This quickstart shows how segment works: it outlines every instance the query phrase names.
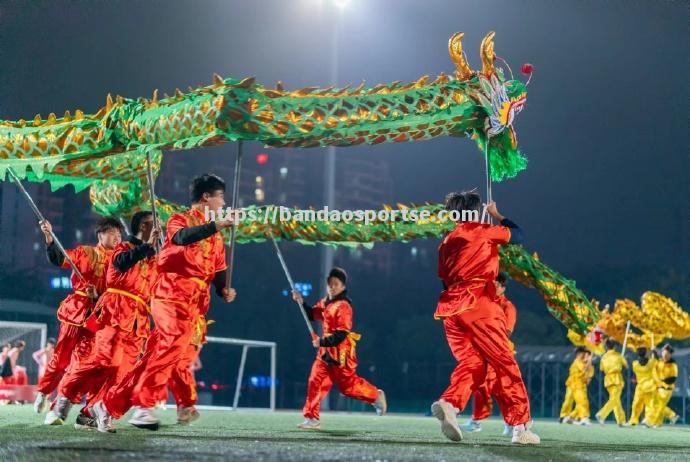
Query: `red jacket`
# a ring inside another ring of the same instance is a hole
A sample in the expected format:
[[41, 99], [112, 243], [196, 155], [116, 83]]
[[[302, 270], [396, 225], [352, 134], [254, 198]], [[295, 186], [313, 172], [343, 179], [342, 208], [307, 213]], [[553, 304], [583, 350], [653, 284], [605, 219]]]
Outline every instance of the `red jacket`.
[[153, 298], [180, 303], [190, 307], [194, 311], [204, 315], [208, 310], [210, 299], [209, 286], [216, 273], [227, 268], [224, 242], [221, 233], [217, 232], [209, 237], [188, 245], [177, 245], [172, 240], [176, 233], [183, 228], [193, 227], [206, 224], [203, 213], [193, 207], [188, 211], [170, 216], [166, 231], [166, 238], [158, 257], [158, 277], [155, 284]]
[[438, 275], [443, 282], [446, 289], [441, 293], [434, 317], [440, 319], [473, 310], [477, 301], [481, 296], [486, 295], [493, 299], [495, 295], [495, 287], [494, 283], [499, 270], [498, 246], [510, 242], [510, 229], [506, 227], [474, 222], [462, 222], [442, 240], [438, 250]]
[[350, 368], [356, 368], [357, 364], [357, 359], [355, 349], [356, 343], [361, 337], [359, 334], [352, 332], [353, 318], [353, 310], [348, 298], [340, 298], [326, 304], [326, 299], [320, 300], [312, 309], [312, 316], [314, 320], [321, 320], [323, 323], [323, 335], [324, 339], [338, 331], [342, 331], [347, 332], [347, 336], [342, 342], [335, 346], [325, 347], [320, 347], [317, 353], [317, 358], [329, 363], [334, 360], [340, 366]]
[[[98, 294], [103, 294], [106, 288], [106, 275], [107, 263], [112, 251], [100, 245], [94, 246], [79, 246], [65, 251], [87, 281], [80, 280], [73, 271], [71, 278], [73, 291], [60, 305], [57, 312], [57, 317], [61, 322], [79, 326], [83, 326], [87, 316], [94, 307], [94, 301], [85, 294], [89, 283], [94, 285]], [[62, 268], [71, 268], [66, 258], [62, 264]]]
[[114, 249], [106, 274], [107, 288], [105, 292], [99, 299], [95, 311], [100, 311], [99, 322], [115, 326], [126, 332], [136, 332], [137, 337], [148, 337], [150, 329], [149, 319], [151, 288], [157, 274], [156, 257], [152, 255], [140, 260], [126, 271], [122, 272], [113, 263], [118, 256], [135, 248], [135, 243], [126, 241], [121, 243]]

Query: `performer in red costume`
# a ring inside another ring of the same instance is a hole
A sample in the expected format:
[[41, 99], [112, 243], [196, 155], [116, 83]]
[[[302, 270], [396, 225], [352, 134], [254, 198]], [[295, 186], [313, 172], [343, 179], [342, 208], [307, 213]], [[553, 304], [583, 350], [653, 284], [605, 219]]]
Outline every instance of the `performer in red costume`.
[[175, 366], [171, 374], [170, 379], [168, 384], [177, 407], [177, 423], [181, 425], [188, 425], [198, 419], [200, 415], [195, 406], [198, 400], [195, 372], [201, 369], [201, 363], [199, 355], [203, 346], [206, 342], [207, 324], [212, 322], [206, 320], [204, 315], [200, 315], [195, 324], [195, 331], [190, 342], [181, 359]]
[[[438, 274], [444, 285], [435, 313], [435, 318], [443, 320], [445, 333], [451, 350], [458, 363], [450, 378], [450, 385], [431, 407], [432, 414], [440, 420], [443, 434], [452, 441], [459, 441], [463, 438], [457, 422], [457, 413], [464, 409], [471, 395], [485, 383], [488, 364], [494, 369], [501, 384], [496, 393], [506, 424], [514, 426], [512, 442], [522, 444], [539, 444], [540, 438], [525, 426], [531, 420], [529, 401], [524, 383], [509, 341], [504, 311], [498, 302], [495, 283], [499, 268], [498, 245], [520, 242], [522, 233], [519, 227], [499, 213], [495, 203], [491, 202], [486, 207], [487, 213], [502, 225], [483, 224], [476, 221], [458, 222], [455, 229], [445, 237], [439, 247]], [[474, 215], [478, 221], [481, 202], [479, 193], [472, 192], [452, 193], [446, 197], [446, 209], [462, 215]]]
[[[84, 327], [88, 317], [92, 314], [97, 298], [105, 291], [107, 263], [115, 247], [121, 242], [123, 227], [117, 219], [111, 217], [101, 218], [96, 227], [96, 235], [99, 243], [95, 246], [79, 246], [74, 249], [67, 249], [67, 253], [86, 280], [79, 279], [73, 271], [71, 278], [73, 291], [59, 306], [57, 316], [60, 322], [58, 337], [54, 352], [38, 385], [38, 391], [34, 404], [34, 410], [38, 413], [42, 412], [47, 402], [47, 397], [56, 389], [68, 366], [72, 367], [92, 354], [94, 333]], [[47, 220], [39, 224], [46, 240], [48, 258], [51, 263], [62, 268], [70, 268], [69, 264], [54, 242], [51, 234], [52, 226]], [[48, 425], [62, 424], [71, 405], [67, 398], [62, 397], [54, 402], [54, 408], [47, 415], [44, 423]]]
[[356, 342], [362, 337], [352, 331], [352, 302], [347, 296], [346, 286], [347, 276], [342, 268], [333, 268], [327, 277], [328, 297], [321, 300], [312, 307], [304, 302], [300, 293], [294, 290], [292, 298], [301, 302], [310, 320], [323, 320], [323, 338], [313, 339], [313, 346], [319, 350], [313, 364], [308, 383], [307, 396], [303, 411], [305, 421], [297, 426], [303, 429], [320, 429], [320, 403], [334, 382], [343, 395], [372, 404], [378, 415], [384, 415], [387, 409], [385, 393], [356, 374], [357, 360], [355, 349]]
[[[485, 382], [473, 394], [473, 411], [471, 419], [466, 423], [461, 426], [461, 430], [469, 432], [476, 432], [481, 431], [481, 426], [479, 422], [489, 417], [492, 413], [492, 396], [498, 400], [500, 395], [497, 391], [501, 384], [493, 367], [487, 364], [487, 373]], [[506, 326], [509, 338], [512, 334], [516, 321], [516, 309], [512, 302], [505, 295], [506, 285], [509, 278], [507, 273], [501, 272], [496, 279], [496, 294], [499, 305], [503, 308], [506, 319]], [[512, 427], [506, 423], [503, 434], [508, 436], [512, 431]], [[499, 400], [499, 409], [503, 406]]]
[[[102, 399], [107, 391], [126, 375], [135, 365], [143, 349], [150, 330], [148, 313], [150, 300], [150, 288], [157, 274], [155, 254], [155, 245], [159, 240], [160, 228], [154, 226], [153, 215], [151, 211], [141, 211], [134, 214], [131, 221], [131, 229], [133, 234], [115, 248], [106, 273], [107, 288], [98, 301], [95, 308], [100, 329], [96, 332], [94, 354], [71, 369], [60, 383], [59, 394], [75, 404], [79, 403], [83, 395], [89, 393], [89, 401], [93, 403]], [[75, 425], [77, 429], [95, 426], [95, 421], [84, 408], [77, 418]]]
[[199, 314], [207, 312], [209, 300], [209, 285], [212, 281], [217, 292], [228, 303], [233, 301], [236, 294], [233, 288], [226, 288], [226, 274], [225, 249], [223, 239], [219, 231], [232, 225], [232, 217], [228, 216], [217, 221], [206, 221], [210, 211], [219, 212], [225, 205], [224, 197], [225, 183], [218, 176], [205, 174], [194, 179], [190, 189], [192, 205], [188, 211], [172, 215], [167, 223], [166, 238], [158, 257], [158, 275], [152, 291], [151, 309], [155, 327], [147, 343], [144, 355], [131, 372], [116, 386], [110, 389], [103, 400], [94, 404], [92, 411], [97, 421], [99, 431], [110, 433], [114, 431], [112, 418], [120, 418], [131, 406], [138, 406], [137, 411], [129, 422], [138, 427], [157, 430], [160, 422], [153, 409], [167, 385], [174, 367], [183, 357], [191, 341]]

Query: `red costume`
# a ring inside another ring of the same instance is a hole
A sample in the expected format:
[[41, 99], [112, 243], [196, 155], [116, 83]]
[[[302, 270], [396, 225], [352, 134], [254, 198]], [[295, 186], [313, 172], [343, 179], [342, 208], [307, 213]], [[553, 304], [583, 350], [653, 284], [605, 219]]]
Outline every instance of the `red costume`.
[[[57, 312], [57, 317], [60, 322], [59, 332], [53, 355], [47, 365], [45, 371], [38, 384], [38, 391], [48, 395], [55, 390], [70, 364], [75, 365], [86, 358], [91, 354], [93, 347], [94, 334], [84, 327], [87, 317], [93, 312], [94, 302], [86, 293], [89, 284], [94, 285], [98, 294], [102, 294], [106, 287], [106, 270], [107, 262], [112, 252], [99, 244], [95, 247], [87, 246], [79, 246], [66, 252], [84, 277], [85, 281], [77, 277], [73, 272], [71, 276], [71, 280], [74, 290], [60, 305]], [[58, 251], [54, 243], [49, 245], [48, 251], [52, 262], [56, 263], [51, 253], [55, 255]], [[63, 268], [70, 268], [69, 262], [60, 254], [63, 260], [60, 264]]]
[[450, 378], [450, 384], [440, 397], [462, 411], [474, 391], [484, 384], [487, 373], [487, 364], [493, 367], [502, 385], [496, 391], [496, 397], [501, 406], [505, 422], [510, 425], [518, 425], [530, 421], [529, 401], [521, 374], [513, 354], [507, 332], [506, 317], [496, 297], [494, 284], [499, 268], [498, 245], [509, 243], [511, 233], [508, 227], [470, 222], [462, 222], [444, 238], [439, 248], [438, 274], [447, 289], [442, 292], [436, 309], [435, 318], [443, 320], [446, 336], [451, 350], [458, 363]]
[[169, 382], [169, 386], [178, 408], [193, 407], [197, 402], [197, 391], [195, 375], [192, 366], [199, 355], [202, 345], [206, 343], [206, 337], [207, 327], [212, 321], [206, 321], [204, 315], [200, 315], [196, 322], [194, 334], [182, 357], [175, 366], [171, 374]]
[[[339, 331], [347, 334], [339, 344], [331, 346], [321, 346], [317, 353], [317, 357], [313, 364], [309, 378], [307, 395], [303, 411], [304, 418], [320, 419], [320, 403], [335, 382], [343, 395], [373, 404], [376, 400], [378, 395], [378, 388], [356, 374], [357, 360], [355, 349], [356, 342], [360, 339], [360, 335], [352, 332], [352, 305], [343, 292], [331, 300], [320, 300], [311, 310], [310, 317], [315, 320], [322, 320], [324, 337], [321, 344], [327, 343], [329, 337]], [[309, 308], [305, 306], [309, 313]]]
[[[499, 392], [499, 388], [501, 386], [501, 382], [498, 378], [494, 369], [491, 365], [487, 365], [487, 370], [486, 379], [483, 385], [478, 388], [473, 394], [474, 401], [472, 419], [478, 421], [489, 417], [492, 412], [492, 396], [496, 397], [500, 408], [502, 409], [504, 405], [500, 400], [503, 395]], [[513, 332], [516, 321], [516, 309], [512, 302], [504, 296], [498, 296], [498, 303], [503, 308], [506, 320], [506, 327], [509, 335]]]
[[210, 299], [209, 284], [217, 273], [226, 269], [224, 244], [221, 234], [215, 231], [215, 224], [207, 223], [204, 229], [211, 231], [207, 237], [186, 245], [179, 245], [174, 242], [175, 234], [186, 228], [198, 227], [205, 224], [203, 213], [194, 207], [188, 211], [171, 216], [167, 224], [166, 239], [158, 257], [158, 276], [152, 291], [151, 309], [155, 327], [147, 343], [144, 355], [132, 371], [115, 387], [111, 388], [102, 401], [111, 416], [119, 418], [133, 405], [148, 408], [153, 407], [166, 388], [174, 367], [185, 354], [189, 346], [200, 311], [206, 313]]
[[73, 403], [79, 403], [83, 394], [90, 392], [89, 402], [96, 402], [102, 399], [107, 391], [132, 370], [142, 351], [150, 330], [148, 313], [150, 298], [150, 288], [156, 276], [155, 248], [135, 238], [119, 244], [115, 249], [108, 266], [106, 278], [108, 288], [98, 301], [95, 308], [101, 328], [95, 333], [95, 350], [94, 354], [71, 369], [61, 382], [59, 392]]

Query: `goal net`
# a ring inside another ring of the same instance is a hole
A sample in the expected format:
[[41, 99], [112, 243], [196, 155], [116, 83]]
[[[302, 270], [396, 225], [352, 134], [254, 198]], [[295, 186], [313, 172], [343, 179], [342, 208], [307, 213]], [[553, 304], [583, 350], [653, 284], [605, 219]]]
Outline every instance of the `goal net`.
[[5, 321], [0, 321], [0, 345], [4, 345], [9, 344], [14, 345], [17, 341], [21, 340], [25, 342], [25, 348], [19, 355], [17, 361], [17, 366], [22, 366], [26, 368], [29, 381], [29, 384], [36, 384], [38, 379], [38, 364], [32, 359], [32, 353], [44, 347], [47, 339], [47, 325], [43, 323], [36, 323]]
[[194, 373], [197, 384], [198, 407], [202, 408], [208, 406], [214, 409], [232, 409], [245, 408], [275, 410], [276, 402], [276, 343], [272, 342], [209, 336], [201, 351]]

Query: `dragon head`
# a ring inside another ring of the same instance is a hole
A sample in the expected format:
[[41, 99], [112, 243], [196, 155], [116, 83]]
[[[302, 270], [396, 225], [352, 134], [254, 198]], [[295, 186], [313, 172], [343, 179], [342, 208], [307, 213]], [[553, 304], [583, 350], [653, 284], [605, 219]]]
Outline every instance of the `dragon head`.
[[[490, 32], [485, 36], [480, 45], [481, 71], [472, 70], [468, 64], [462, 46], [463, 32], [458, 32], [451, 37], [448, 44], [449, 54], [456, 67], [454, 74], [456, 82], [463, 86], [463, 90], [476, 105], [476, 109], [472, 115], [477, 119], [477, 125], [464, 133], [477, 142], [480, 149], [487, 152], [491, 166], [491, 178], [496, 181], [513, 176], [526, 166], [527, 160], [517, 149], [517, 139], [513, 124], [515, 116], [523, 109], [527, 98], [526, 83], [513, 78], [511, 69], [506, 63], [511, 79], [506, 79], [503, 69], [495, 66], [496, 59], [503, 60], [495, 55], [493, 39], [496, 33]], [[522, 68], [531, 71], [531, 65]]]
[[518, 144], [512, 124], [515, 116], [523, 109], [527, 97], [526, 84], [521, 81], [513, 79], [506, 80], [502, 69], [495, 67], [496, 56], [494, 50], [494, 40], [495, 32], [491, 31], [485, 36], [480, 45], [480, 56], [482, 63], [482, 71], [473, 71], [467, 63], [462, 47], [462, 39], [465, 33], [459, 32], [450, 37], [448, 47], [450, 56], [456, 67], [455, 74], [456, 79], [462, 81], [469, 81], [478, 83], [471, 95], [484, 109], [487, 115], [484, 130], [488, 137], [495, 137], [507, 129], [514, 149]]

